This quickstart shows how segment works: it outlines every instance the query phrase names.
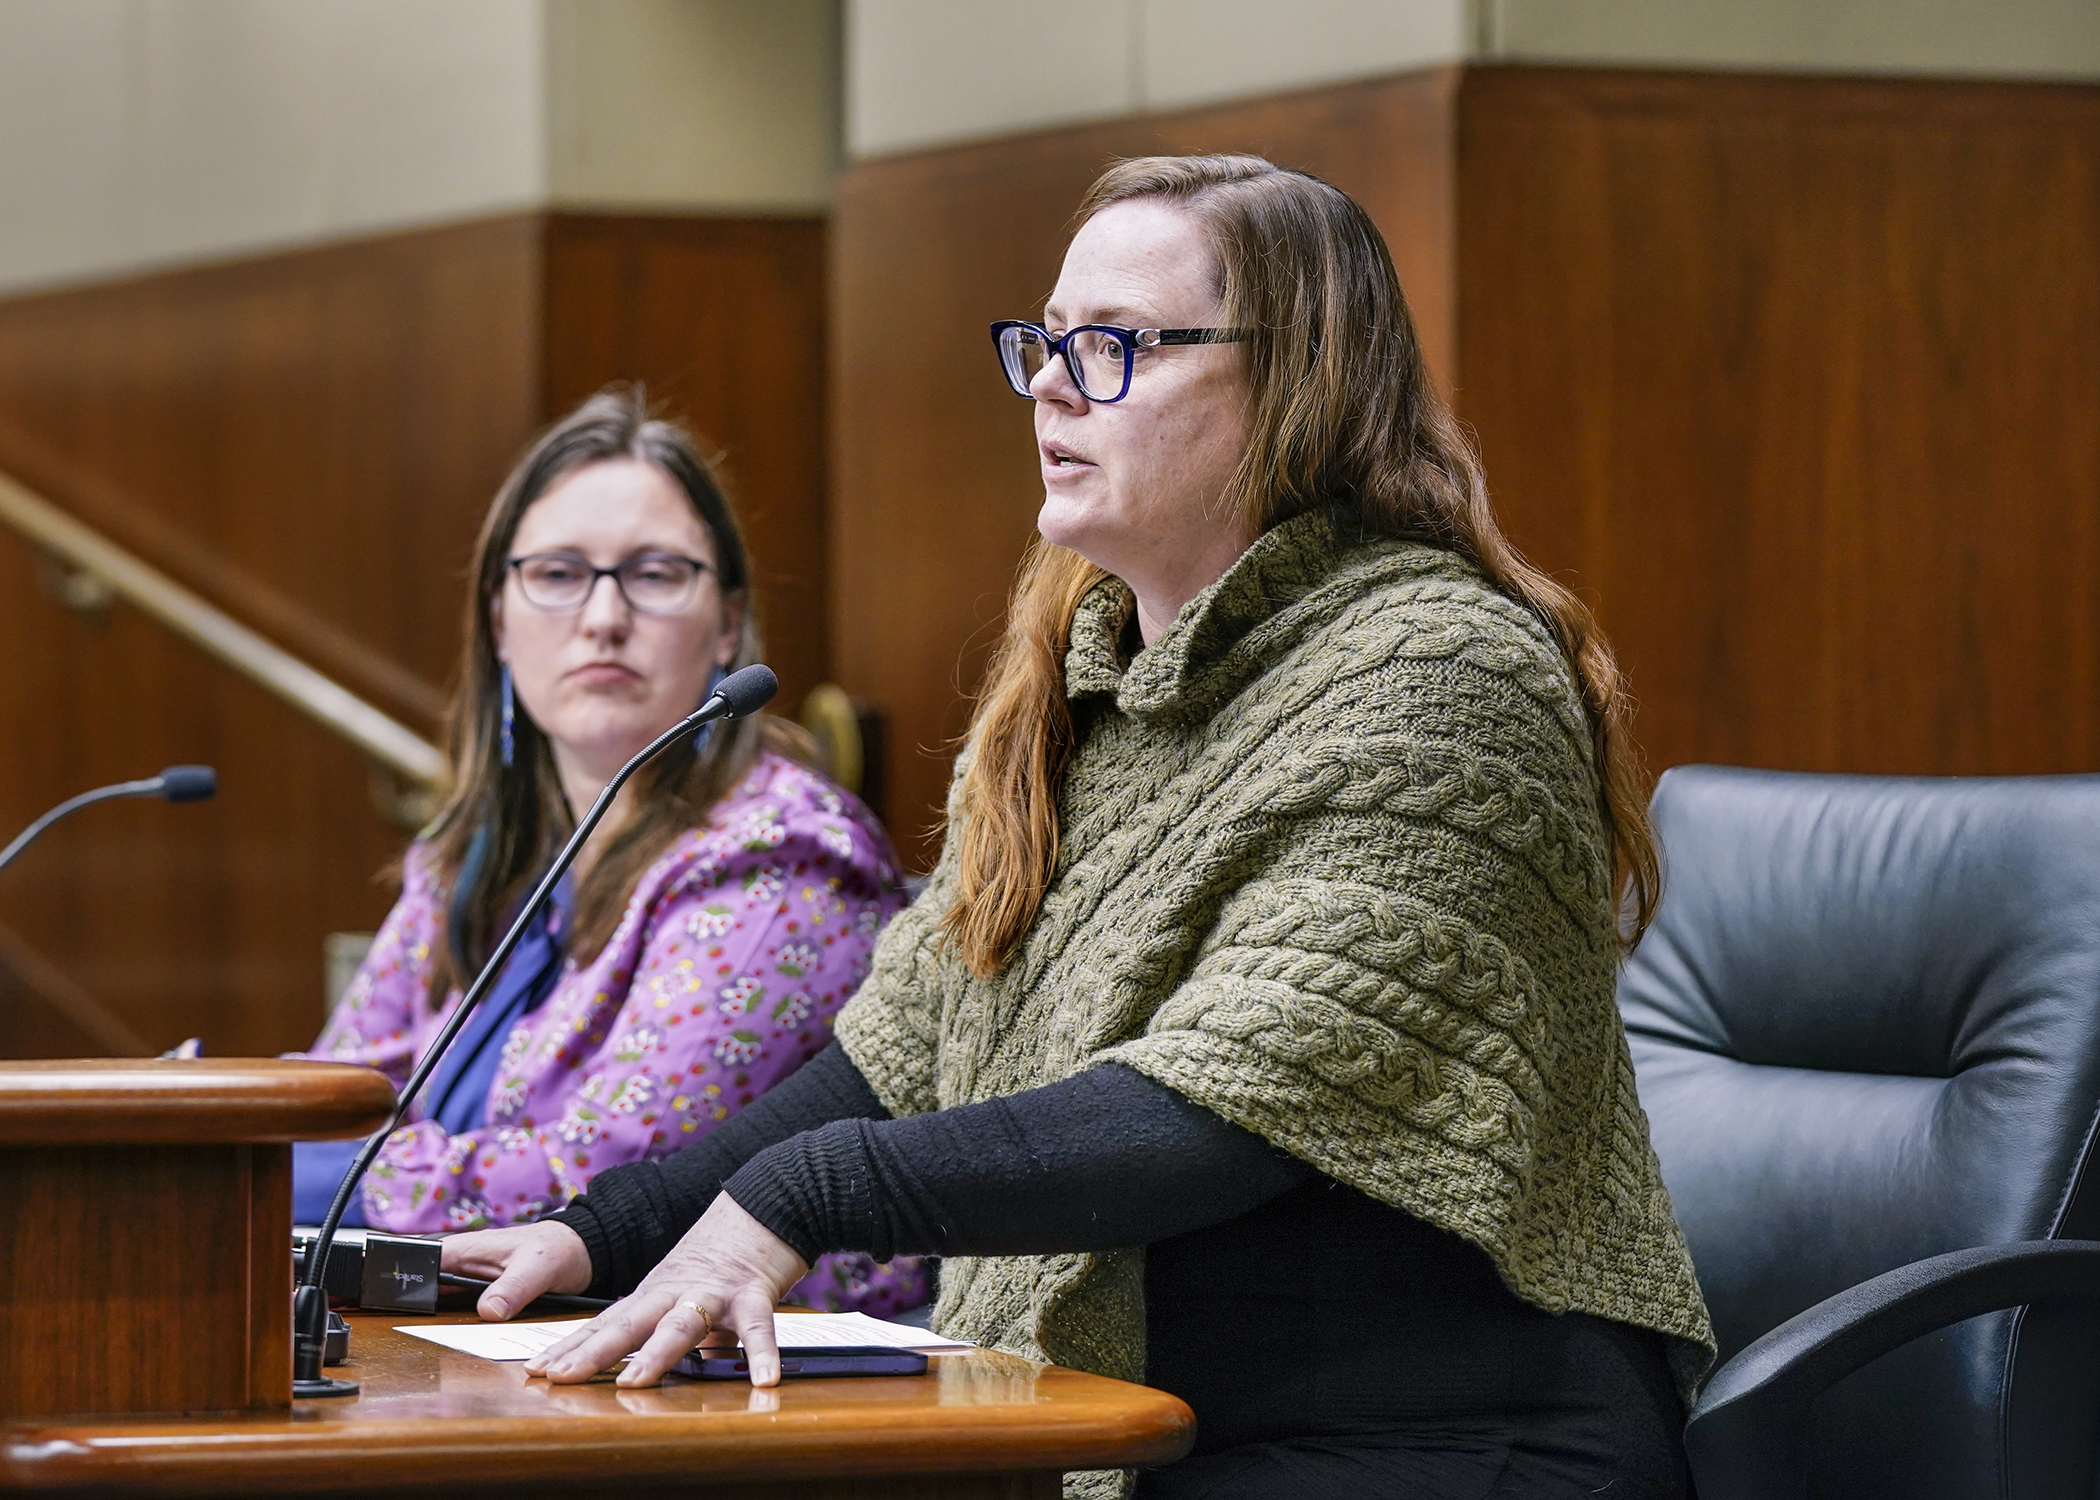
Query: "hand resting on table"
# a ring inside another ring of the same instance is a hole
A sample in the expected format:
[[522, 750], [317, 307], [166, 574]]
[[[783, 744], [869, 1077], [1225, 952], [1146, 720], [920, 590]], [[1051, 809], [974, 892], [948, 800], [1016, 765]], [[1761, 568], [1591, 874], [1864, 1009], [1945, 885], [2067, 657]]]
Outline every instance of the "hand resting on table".
[[504, 1321], [544, 1293], [579, 1294], [587, 1290], [594, 1276], [589, 1256], [582, 1239], [562, 1223], [540, 1222], [497, 1229], [453, 1234], [442, 1240], [441, 1270], [492, 1282], [477, 1301], [477, 1311], [485, 1321]]
[[[718, 1194], [701, 1218], [631, 1294], [525, 1364], [526, 1371], [562, 1384], [584, 1381], [632, 1354], [616, 1382], [623, 1387], [652, 1386], [694, 1347], [742, 1344], [749, 1358], [753, 1386], [777, 1385], [781, 1370], [772, 1319], [777, 1302], [810, 1268], [800, 1255], [726, 1195]], [[544, 1292], [582, 1293], [593, 1279], [589, 1256], [581, 1239], [563, 1224], [543, 1223], [450, 1236], [444, 1243], [442, 1269], [492, 1280], [476, 1306], [483, 1319], [500, 1322]], [[705, 1320], [690, 1304], [706, 1309]]]

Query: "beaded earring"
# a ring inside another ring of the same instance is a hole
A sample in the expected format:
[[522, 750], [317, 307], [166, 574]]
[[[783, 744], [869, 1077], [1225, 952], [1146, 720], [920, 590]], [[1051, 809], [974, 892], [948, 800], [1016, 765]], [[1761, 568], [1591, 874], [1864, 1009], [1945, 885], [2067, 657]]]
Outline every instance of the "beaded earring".
[[501, 715], [500, 743], [501, 763], [506, 768], [513, 764], [514, 756], [514, 696], [512, 675], [507, 663], [502, 663], [500, 669]]

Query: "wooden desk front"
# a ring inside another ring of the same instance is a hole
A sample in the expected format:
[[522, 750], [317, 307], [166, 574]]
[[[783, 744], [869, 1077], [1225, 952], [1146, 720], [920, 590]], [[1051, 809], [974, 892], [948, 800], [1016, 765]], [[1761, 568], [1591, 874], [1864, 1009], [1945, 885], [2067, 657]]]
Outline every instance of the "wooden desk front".
[[366, 1067], [276, 1059], [96, 1060], [0, 1062], [0, 1422], [63, 1413], [138, 1414], [210, 1410], [287, 1411], [291, 1400], [291, 1141], [358, 1136], [381, 1125], [394, 1099], [388, 1079]]
[[[1182, 1402], [1162, 1392], [984, 1351], [934, 1357], [927, 1377], [789, 1381], [763, 1392], [740, 1382], [670, 1381], [656, 1390], [620, 1391], [608, 1381], [565, 1387], [526, 1378], [520, 1364], [490, 1362], [392, 1331], [412, 1320], [402, 1314], [352, 1314], [354, 1363], [342, 1371], [363, 1384], [360, 1396], [345, 1401], [298, 1401], [288, 1415], [43, 1421], [17, 1424], [0, 1434], [0, 1493], [183, 1496], [211, 1494], [398, 1497], [484, 1491], [579, 1500], [648, 1500], [657, 1496], [897, 1500], [1051, 1500], [1065, 1470], [1160, 1463], [1181, 1455], [1193, 1440], [1193, 1416]], [[430, 1321], [469, 1321], [462, 1313]]]

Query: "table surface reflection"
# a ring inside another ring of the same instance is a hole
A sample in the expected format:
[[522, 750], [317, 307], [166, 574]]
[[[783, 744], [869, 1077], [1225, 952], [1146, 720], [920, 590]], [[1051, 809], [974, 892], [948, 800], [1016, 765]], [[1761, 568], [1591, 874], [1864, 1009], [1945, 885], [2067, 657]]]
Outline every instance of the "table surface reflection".
[[[143, 1494], [414, 1491], [437, 1483], [552, 1484], [567, 1481], [785, 1480], [795, 1478], [1050, 1471], [1164, 1462], [1187, 1449], [1194, 1420], [1182, 1402], [1163, 1392], [983, 1350], [932, 1356], [927, 1376], [792, 1380], [765, 1391], [737, 1382], [670, 1379], [656, 1389], [620, 1390], [608, 1378], [569, 1387], [527, 1378], [520, 1363], [490, 1361], [393, 1331], [411, 1315], [351, 1313], [353, 1363], [331, 1371], [361, 1383], [356, 1398], [297, 1401], [288, 1413], [211, 1415], [147, 1420], [42, 1419], [8, 1428], [0, 1452], [0, 1490], [37, 1492], [96, 1488]], [[423, 1319], [427, 1323], [473, 1321], [464, 1310]]]

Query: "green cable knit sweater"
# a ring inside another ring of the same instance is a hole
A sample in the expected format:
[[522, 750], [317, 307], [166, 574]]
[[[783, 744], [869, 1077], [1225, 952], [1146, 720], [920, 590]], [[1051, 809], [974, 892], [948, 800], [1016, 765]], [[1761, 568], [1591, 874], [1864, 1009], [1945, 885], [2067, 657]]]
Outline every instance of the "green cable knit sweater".
[[[906, 1115], [1031, 1089], [1110, 1060], [1135, 1068], [1356, 1188], [1481, 1245], [1517, 1296], [1552, 1312], [1573, 1309], [1671, 1334], [1687, 1391], [1714, 1348], [1702, 1297], [1653, 1154], [1618, 1013], [1609, 866], [1586, 716], [1565, 659], [1540, 623], [1449, 552], [1388, 540], [1346, 545], [1323, 515], [1307, 514], [1272, 529], [1125, 668], [1118, 648], [1134, 602], [1119, 580], [1093, 589], [1078, 606], [1065, 671], [1079, 738], [1058, 797], [1062, 840], [1055, 875], [1023, 947], [995, 977], [980, 981], [939, 938], [954, 879], [953, 841], [923, 896], [893, 922], [836, 1030], [848, 1054], [892, 1113]], [[1107, 1253], [951, 1260], [944, 1265], [936, 1328], [1014, 1353], [1133, 1380], [1146, 1368], [1141, 1246]]]

